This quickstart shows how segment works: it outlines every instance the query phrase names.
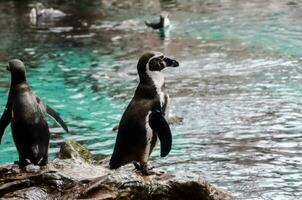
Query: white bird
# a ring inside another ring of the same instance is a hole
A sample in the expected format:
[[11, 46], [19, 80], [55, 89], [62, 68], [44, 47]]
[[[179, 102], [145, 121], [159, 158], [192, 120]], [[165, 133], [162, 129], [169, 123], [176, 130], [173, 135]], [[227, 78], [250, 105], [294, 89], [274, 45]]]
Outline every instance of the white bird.
[[58, 18], [66, 16], [67, 15], [63, 12], [59, 10], [51, 8], [45, 8], [43, 4], [41, 3], [36, 3], [35, 7], [32, 8], [29, 15], [31, 23], [36, 24], [37, 21], [40, 20], [51, 20], [55, 18]]

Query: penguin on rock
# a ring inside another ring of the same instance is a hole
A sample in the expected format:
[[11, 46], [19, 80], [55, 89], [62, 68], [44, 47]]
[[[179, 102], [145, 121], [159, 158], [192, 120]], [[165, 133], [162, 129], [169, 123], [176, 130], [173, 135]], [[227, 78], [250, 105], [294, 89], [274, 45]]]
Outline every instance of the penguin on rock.
[[139, 78], [139, 83], [136, 89], [134, 96], [125, 111], [119, 123], [118, 132], [114, 149], [110, 162], [110, 169], [116, 169], [132, 161], [136, 169], [141, 170], [144, 175], [157, 174], [149, 168], [147, 162], [150, 155], [155, 145], [158, 137], [159, 138], [161, 150], [160, 154], [162, 158], [168, 155], [171, 149], [172, 143], [172, 137], [170, 128], [166, 120], [166, 113], [169, 100], [169, 96], [164, 90], [164, 76], [160, 71], [167, 67], [178, 67], [179, 63], [175, 60], [167, 57], [161, 53], [155, 52], [149, 52], [142, 55], [138, 62], [137, 67]]
[[12, 134], [19, 156], [19, 166], [23, 167], [31, 164], [43, 166], [47, 164], [50, 135], [49, 128], [44, 113], [48, 113], [56, 121], [63, 127], [66, 132], [68, 132], [67, 126], [57, 113], [51, 108], [42, 102], [32, 91], [26, 80], [25, 67], [22, 61], [14, 59], [7, 64], [7, 69], [11, 74], [11, 84], [9, 93], [7, 103], [1, 118], [0, 119], [0, 142], [1, 144], [1, 139], [7, 126], [11, 123]]

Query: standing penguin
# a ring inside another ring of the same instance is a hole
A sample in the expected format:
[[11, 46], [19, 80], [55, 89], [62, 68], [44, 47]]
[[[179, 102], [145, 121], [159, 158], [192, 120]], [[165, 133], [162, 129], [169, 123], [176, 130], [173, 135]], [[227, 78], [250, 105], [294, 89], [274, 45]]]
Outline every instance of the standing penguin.
[[165, 117], [167, 105], [169, 100], [168, 96], [164, 91], [164, 77], [160, 71], [167, 67], [175, 67], [179, 66], [177, 61], [164, 56], [163, 54], [155, 52], [149, 52], [142, 55], [138, 62], [137, 68], [139, 77], [139, 84], [136, 89], [135, 94], [125, 111], [120, 121], [114, 151], [110, 161], [110, 169], [115, 169], [130, 162], [134, 162], [135, 167], [140, 170], [141, 170], [144, 175], [150, 175], [155, 173], [148, 169], [147, 161], [156, 143], [157, 137], [159, 138], [161, 145], [161, 157], [167, 156], [171, 149], [172, 143], [172, 137], [170, 129]]
[[19, 60], [15, 59], [8, 62], [7, 70], [11, 72], [11, 84], [7, 103], [3, 114], [0, 120], [0, 142], [6, 128], [11, 121], [11, 126], [12, 134], [19, 156], [19, 160], [18, 164], [22, 167], [31, 164], [43, 166], [43, 165], [47, 164], [48, 158], [48, 151], [50, 136], [49, 128], [46, 120], [44, 114], [45, 111], [58, 122], [63, 127], [66, 132], [68, 132], [68, 128], [64, 122], [55, 111], [48, 106], [42, 103], [38, 97], [34, 95], [26, 81], [25, 68], [24, 64]]

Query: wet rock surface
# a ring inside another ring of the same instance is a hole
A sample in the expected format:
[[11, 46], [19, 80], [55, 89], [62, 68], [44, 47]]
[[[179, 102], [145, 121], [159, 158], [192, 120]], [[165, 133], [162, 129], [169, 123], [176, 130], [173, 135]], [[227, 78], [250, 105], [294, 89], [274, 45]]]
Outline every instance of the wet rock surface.
[[39, 168], [39, 170], [29, 171], [25, 169], [20, 169], [16, 164], [0, 166], [0, 198], [3, 199], [11, 198], [16, 199], [168, 199], [180, 199], [230, 200], [233, 199], [229, 194], [213, 186], [198, 175], [186, 172], [165, 173], [160, 176], [142, 176], [139, 172], [135, 171], [131, 164], [124, 166], [117, 170], [108, 170], [109, 157], [99, 161], [88, 159], [94, 157], [83, 147], [73, 141], [68, 141], [61, 147], [59, 158], [49, 162], [47, 166]]

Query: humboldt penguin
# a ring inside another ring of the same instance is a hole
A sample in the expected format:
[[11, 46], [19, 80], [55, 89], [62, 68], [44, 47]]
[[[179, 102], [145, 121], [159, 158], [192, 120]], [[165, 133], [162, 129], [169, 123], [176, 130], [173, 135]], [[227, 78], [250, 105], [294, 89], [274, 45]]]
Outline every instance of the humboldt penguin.
[[11, 129], [13, 138], [18, 152], [19, 158], [18, 164], [22, 167], [31, 164], [43, 166], [43, 165], [47, 164], [48, 158], [48, 151], [50, 136], [49, 128], [44, 113], [46, 112], [58, 123], [62, 126], [65, 131], [68, 132], [67, 126], [57, 113], [51, 108], [42, 102], [32, 91], [26, 80], [25, 67], [22, 61], [14, 59], [7, 64], [7, 69], [11, 74], [11, 85], [6, 106], [0, 120], [0, 142], [1, 144], [1, 139], [7, 126], [11, 123]]
[[152, 28], [153, 29], [161, 29], [166, 28], [170, 25], [170, 21], [168, 17], [168, 13], [166, 12], [162, 12], [160, 15], [160, 21], [158, 22], [149, 22], [145, 21], [145, 23], [147, 26]]
[[170, 128], [165, 118], [166, 114], [167, 106], [169, 99], [168, 95], [164, 92], [164, 76], [160, 71], [167, 67], [176, 67], [180, 65], [176, 60], [166, 57], [162, 53], [154, 52], [149, 52], [142, 55], [139, 60], [137, 65], [137, 69], [139, 77], [139, 83], [136, 89], [134, 96], [125, 111], [120, 121], [115, 146], [110, 162], [110, 169], [116, 169], [123, 165], [132, 162], [136, 168], [142, 171], [142, 174], [147, 175], [155, 174], [155, 172], [149, 169], [147, 163], [149, 157], [156, 143], [158, 136], [161, 146], [161, 157], [164, 157], [168, 155], [171, 149], [172, 143], [172, 137]]

